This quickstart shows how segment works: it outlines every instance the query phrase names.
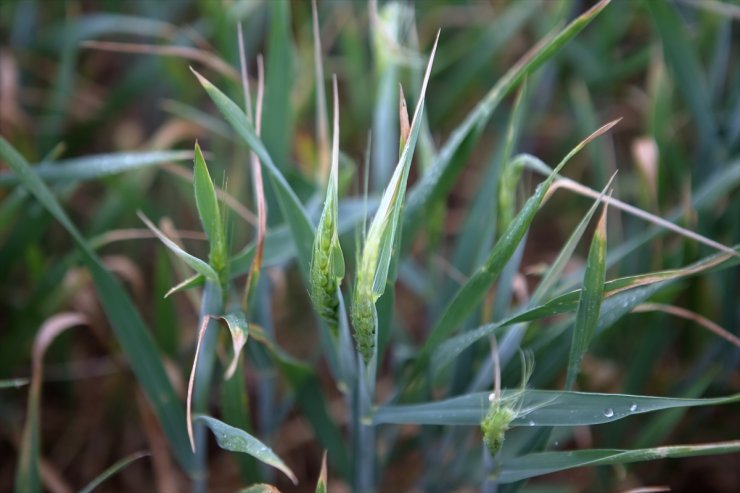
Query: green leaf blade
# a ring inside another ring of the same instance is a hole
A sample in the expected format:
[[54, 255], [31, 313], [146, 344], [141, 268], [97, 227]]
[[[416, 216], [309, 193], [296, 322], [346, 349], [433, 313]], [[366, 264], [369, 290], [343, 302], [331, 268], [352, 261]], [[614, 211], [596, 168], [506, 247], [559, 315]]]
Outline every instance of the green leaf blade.
[[526, 233], [556, 176], [572, 157], [593, 140], [611, 129], [620, 120], [615, 120], [603, 126], [584, 139], [567, 154], [544, 181], [538, 185], [535, 192], [526, 202], [520, 212], [516, 215], [492, 250], [485, 262], [459, 290], [450, 302], [438, 322], [434, 325], [420, 353], [414, 372], [417, 373], [426, 364], [431, 352], [458, 328], [482, 300], [486, 293], [501, 273]]
[[209, 416], [199, 415], [195, 417], [195, 421], [202, 421], [213, 433], [219, 446], [225, 450], [250, 454], [262, 462], [278, 469], [291, 479], [292, 483], [297, 483], [297, 479], [295, 475], [287, 465], [268, 447], [256, 438], [248, 433]]
[[597, 16], [606, 8], [611, 0], [602, 0], [573, 21], [556, 35], [547, 37], [510, 69], [494, 86], [485, 97], [468, 115], [461, 125], [456, 128], [440, 151], [434, 164], [422, 177], [410, 193], [405, 222], [412, 225], [421, 223], [421, 214], [448, 193], [453, 185], [465, 162], [463, 154], [470, 151], [482, 133], [483, 128], [499, 104], [510, 91], [523, 81], [526, 76], [534, 71], [547, 61], [569, 41], [579, 33]]
[[166, 374], [158, 351], [150, 334], [127, 292], [104, 266], [63, 210], [51, 192], [24, 159], [4, 138], [0, 137], [0, 154], [17, 175], [19, 180], [64, 227], [72, 237], [82, 255], [82, 260], [90, 271], [99, 297], [106, 315], [139, 383], [150, 402], [176, 457], [184, 469], [191, 475], [199, 475], [185, 430], [185, 415], [180, 401]]
[[566, 389], [572, 389], [580, 369], [581, 361], [597, 328], [604, 291], [606, 252], [606, 220], [607, 208], [605, 204], [595, 231], [589, 252], [584, 278], [584, 284], [579, 301], [573, 333], [566, 378]]
[[274, 186], [280, 209], [287, 221], [296, 247], [298, 261], [305, 279], [309, 280], [310, 262], [314, 237], [314, 228], [302, 204], [280, 170], [275, 164], [269, 152], [242, 110], [230, 99], [210, 82], [196, 71], [191, 69], [209, 96], [227, 121], [253, 152], [259, 157], [261, 165], [265, 167]]
[[132, 463], [142, 458], [147, 457], [152, 454], [145, 451], [140, 451], [131, 454], [113, 464], [102, 473], [81, 489], [79, 493], [90, 493], [106, 480]]
[[[151, 152], [136, 152], [109, 154], [94, 155], [52, 162], [47, 162], [34, 166], [33, 169], [39, 178], [46, 182], [62, 182], [91, 180], [135, 170], [147, 168], [163, 164], [168, 162], [183, 161], [191, 158], [193, 154], [189, 151], [155, 151]], [[22, 181], [17, 174], [3, 171], [0, 175], [0, 186], [15, 185]]]
[[[218, 199], [215, 189], [200, 147], [196, 142], [195, 148], [194, 171], [194, 189], [197, 209], [202, 226], [209, 240], [210, 246], [210, 264], [217, 273], [222, 273], [227, 265], [227, 249], [222, 217], [219, 208]], [[220, 274], [220, 278], [225, 277]]]
[[[502, 393], [502, 399], [521, 407], [511, 426], [587, 426], [609, 423], [637, 415], [670, 409], [727, 404], [740, 402], [740, 393], [724, 397], [696, 399], [562, 391], [520, 390], [505, 389]], [[374, 424], [409, 424], [455, 426], [478, 426], [489, 408], [489, 393], [481, 392], [439, 401], [419, 404], [380, 406], [374, 416]]]
[[530, 454], [505, 461], [501, 467], [501, 472], [494, 478], [501, 483], [510, 483], [555, 472], [579, 467], [618, 464], [664, 459], [733, 453], [740, 450], [740, 441], [733, 441], [704, 444], [668, 446], [629, 450], [608, 449], [598, 450], [583, 450], [564, 452], [545, 452]]
[[218, 282], [219, 277], [215, 270], [206, 262], [186, 252], [170, 239], [145, 216], [139, 211], [138, 216], [152, 232], [156, 235], [159, 240], [179, 258], [186, 264], [199, 274], [212, 281]]

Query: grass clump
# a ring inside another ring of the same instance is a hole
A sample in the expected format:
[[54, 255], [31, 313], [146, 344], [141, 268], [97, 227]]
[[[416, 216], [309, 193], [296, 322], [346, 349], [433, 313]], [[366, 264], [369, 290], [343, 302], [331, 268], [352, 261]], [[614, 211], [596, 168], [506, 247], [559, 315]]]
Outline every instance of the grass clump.
[[[197, 2], [97, 5], [19, 0], [0, 4], [0, 90], [0, 455], [0, 484], [13, 483], [16, 491], [327, 491], [527, 491], [526, 480], [570, 490], [686, 487], [696, 456], [716, 455], [702, 480], [714, 487], [740, 446], [733, 425], [740, 394], [736, 379], [740, 205], [740, 77], [732, 9], [693, 2], [598, 3], [581, 11], [577, 2], [418, 2], [413, 9], [401, 2]], [[552, 476], [578, 467], [579, 474]]]

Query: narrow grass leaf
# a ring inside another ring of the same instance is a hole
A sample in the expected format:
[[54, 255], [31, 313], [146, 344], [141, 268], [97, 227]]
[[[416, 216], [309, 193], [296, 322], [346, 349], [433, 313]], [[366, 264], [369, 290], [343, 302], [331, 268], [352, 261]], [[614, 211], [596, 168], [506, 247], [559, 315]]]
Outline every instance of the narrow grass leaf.
[[[94, 155], [53, 162], [46, 162], [32, 167], [38, 177], [47, 182], [67, 182], [97, 179], [107, 176], [155, 166], [170, 162], [187, 160], [192, 158], [192, 153], [188, 151], [158, 151], [154, 152], [136, 152]], [[20, 178], [15, 172], [2, 172], [0, 176], [0, 186], [14, 185], [21, 182]]]
[[125, 289], [121, 285], [104, 266], [63, 210], [51, 192], [24, 159], [4, 138], [0, 137], [0, 155], [16, 174], [21, 182], [62, 225], [72, 237], [80, 252], [83, 261], [90, 272], [105, 313], [138, 381], [152, 406], [179, 462], [188, 473], [195, 474], [195, 465], [185, 432], [185, 421], [179, 400], [164, 370], [159, 353], [148, 330]]
[[432, 351], [458, 328], [482, 300], [488, 290], [498, 277], [508, 261], [514, 253], [532, 221], [556, 175], [571, 158], [591, 141], [604, 133], [618, 123], [618, 119], [605, 125], [596, 131], [572, 149], [545, 180], [539, 184], [534, 194], [527, 201], [496, 244], [485, 262], [458, 291], [440, 318], [431, 331], [416, 363], [415, 372], [419, 371], [426, 363]]
[[[243, 205], [234, 197], [221, 188], [215, 186], [215, 191], [218, 198], [222, 203], [236, 214], [247, 223], [252, 225], [257, 224], [258, 219], [253, 212], [248, 209]], [[163, 166], [163, 170], [171, 174], [180, 179], [193, 183], [195, 180], [194, 173], [183, 167], [168, 163]]]
[[185, 291], [189, 289], [202, 286], [204, 284], [205, 280], [204, 276], [200, 274], [196, 274], [192, 276], [185, 279], [181, 282], [171, 288], [165, 293], [164, 297], [166, 298], [176, 293]]
[[[220, 410], [222, 419], [225, 423], [253, 434], [253, 414], [251, 410], [249, 393], [245, 375], [243, 360], [239, 359], [236, 370], [231, 378], [224, 381], [221, 387], [220, 398]], [[238, 468], [241, 479], [246, 482], [250, 482], [260, 480], [262, 476], [259, 465], [257, 460], [250, 456], [242, 454], [238, 454], [233, 458]]]
[[322, 464], [319, 478], [318, 479], [316, 489], [316, 493], [327, 493], [327, 453], [325, 450], [322, 457]]
[[20, 388], [29, 385], [30, 380], [26, 378], [14, 378], [12, 379], [6, 379], [0, 380], [0, 389], [16, 388]]
[[[665, 443], [680, 421], [682, 421], [688, 410], [685, 408], [676, 408], [666, 412], [652, 416], [641, 425], [642, 432], [638, 434], [630, 444], [635, 448], [643, 448], [661, 445]], [[681, 386], [686, 388], [681, 389], [680, 393], [682, 398], [697, 398], [703, 395], [715, 380], [720, 369], [719, 365], [687, 385], [682, 382]]]
[[79, 493], [90, 493], [110, 477], [124, 469], [132, 463], [140, 459], [152, 455], [146, 451], [138, 451], [127, 456], [113, 464], [102, 473], [81, 489]]
[[296, 247], [298, 261], [305, 279], [309, 279], [310, 263], [314, 234], [313, 226], [303, 206], [295, 193], [279, 169], [273, 161], [265, 146], [256, 133], [254, 128], [242, 110], [222, 92], [197, 72], [193, 71], [197, 78], [226, 120], [251, 149], [257, 154], [262, 165], [266, 167], [274, 186], [279, 206], [283, 215], [288, 223]]
[[[517, 415], [510, 426], [583, 426], [605, 424], [636, 415], [670, 409], [728, 404], [740, 402], [740, 394], [716, 398], [694, 399], [617, 394], [611, 394], [559, 391], [504, 389], [501, 396], [502, 402], [516, 402]], [[374, 424], [400, 424], [478, 426], [488, 410], [490, 393], [480, 392], [440, 401], [419, 404], [380, 406], [373, 417]]]
[[197, 210], [202, 226], [208, 237], [210, 247], [209, 262], [214, 271], [219, 275], [218, 279], [222, 281], [225, 277], [223, 273], [228, 264], [228, 254], [223, 219], [220, 211], [215, 187], [210, 175], [200, 147], [196, 141], [195, 148], [194, 171], [194, 190]]
[[499, 182], [498, 191], [498, 203], [500, 223], [499, 228], [506, 231], [514, 216], [516, 203], [516, 194], [523, 168], [516, 160], [511, 160], [514, 145], [518, 137], [519, 130], [521, 126], [522, 115], [524, 110], [524, 102], [527, 96], [527, 85], [525, 80], [522, 85], [517, 96], [512, 114], [507, 131], [507, 135], [501, 160], [503, 168]]
[[397, 134], [395, 100], [399, 77], [399, 61], [408, 54], [403, 52], [402, 26], [407, 23], [412, 10], [400, 2], [394, 2], [379, 6], [377, 2], [368, 2], [370, 13], [370, 34], [373, 57], [373, 80], [375, 87], [372, 109], [372, 164], [369, 169], [371, 191], [381, 191], [393, 173], [393, 166], [396, 161], [396, 144]]
[[[607, 204], [640, 218], [662, 228], [672, 231], [687, 238], [704, 244], [716, 250], [737, 255], [732, 249], [724, 245], [676, 224], [671, 221], [647, 212], [639, 208], [626, 203], [618, 199], [609, 196], [603, 199]], [[568, 189], [582, 195], [593, 198], [598, 197], [598, 192], [575, 181], [567, 178], [559, 177], [557, 182], [557, 186]], [[537, 158], [528, 154], [522, 154], [517, 156], [517, 160], [521, 160], [525, 166], [548, 175], [551, 171], [547, 165]], [[651, 235], [642, 235], [641, 243], [646, 241], [644, 238]], [[728, 173], [728, 179], [732, 179], [730, 177], [733, 173]]]
[[[701, 147], [704, 152], [710, 151], [715, 145], [718, 133], [707, 83], [703, 76], [705, 72], [702, 68], [696, 53], [694, 44], [690, 41], [683, 23], [672, 5], [666, 2], [647, 2], [646, 6], [661, 38], [666, 61], [670, 66], [675, 76], [675, 80], [696, 122], [695, 129], [701, 138]], [[709, 172], [715, 167], [714, 160], [710, 159], [706, 167]]]
[[214, 53], [190, 46], [168, 45], [159, 45], [140, 43], [130, 43], [99, 41], [86, 41], [82, 43], [82, 47], [90, 49], [127, 53], [136, 53], [159, 56], [170, 56], [198, 62], [233, 80], [238, 79], [238, 74], [231, 65], [219, 57]]
[[31, 385], [29, 390], [26, 417], [22, 432], [15, 481], [15, 493], [33, 493], [41, 491], [40, 473], [41, 421], [40, 417], [41, 409], [41, 388], [43, 380], [43, 358], [48, 347], [58, 335], [72, 327], [88, 324], [87, 318], [78, 313], [71, 312], [58, 314], [46, 320], [37, 333], [34, 341], [32, 353], [32, 374]]
[[291, 92], [294, 81], [293, 57], [291, 21], [291, 2], [283, 0], [269, 2], [269, 35], [266, 46], [267, 62], [265, 105], [269, 110], [265, 115], [263, 128], [264, 142], [271, 155], [274, 156], [279, 167], [287, 168], [290, 146], [285, 144], [293, 141], [293, 119], [291, 103]]
[[491, 60], [504, 50], [510, 46], [511, 39], [520, 33], [522, 27], [541, 11], [541, 5], [534, 2], [515, 2], [507, 6], [481, 30], [472, 44], [458, 44], [453, 49], [449, 48], [445, 53], [441, 53], [437, 71], [448, 73], [447, 77], [449, 81], [443, 100], [437, 103], [439, 114], [448, 114], [455, 110], [457, 104], [470, 88], [475, 86], [486, 68], [490, 67]]
[[511, 90], [524, 80], [524, 78], [554, 56], [564, 45], [588, 25], [609, 4], [609, 0], [602, 0], [569, 24], [561, 31], [555, 35], [546, 37], [502, 76], [481, 102], [476, 105], [461, 124], [453, 132], [438, 154], [437, 161], [421, 178], [410, 194], [406, 211], [407, 225], [422, 224], [421, 215], [449, 192], [466, 161], [460, 154], [470, 151], [474, 143], [480, 136], [485, 125], [498, 105]]
[[[707, 257], [681, 269], [675, 269], [615, 279], [605, 283], [604, 292], [606, 296], [602, 302], [597, 331], [609, 326], [643, 302], [661, 288], [672, 282], [715, 269], [727, 269], [739, 264], [740, 262], [729, 254], [720, 253]], [[487, 324], [445, 340], [434, 349], [431, 359], [433, 369], [438, 372], [448, 365], [464, 350], [480, 340], [489, 336], [499, 329], [515, 323], [532, 321], [576, 310], [581, 294], [581, 289], [566, 293], [537, 306], [533, 306], [524, 311], [498, 323]]]
[[244, 431], [229, 425], [212, 417], [201, 415], [197, 415], [194, 420], [203, 422], [213, 433], [219, 446], [225, 450], [250, 454], [262, 462], [278, 469], [291, 479], [294, 484], [297, 484], [297, 479], [295, 475], [287, 465], [268, 447], [256, 438]]
[[600, 194], [586, 214], [574, 230], [567, 241], [561, 249], [558, 255], [547, 270], [530, 299], [530, 307], [539, 303], [551, 293], [555, 284], [562, 274], [576, 247], [601, 202], [602, 198], [611, 185], [616, 175], [616, 172], [610, 179]]
[[[267, 226], [267, 212], [264, 183], [261, 164], [255, 152], [250, 152], [250, 167], [256, 204], [258, 213], [257, 234], [255, 252], [245, 284], [245, 288], [242, 301], [244, 311], [248, 307], [252, 289], [258, 282], [263, 260], [265, 239]], [[257, 60], [258, 72], [258, 80], [255, 121], [256, 136], [260, 136], [261, 130], [264, 96], [264, 70], [262, 57], [258, 56]], [[240, 60], [243, 73], [242, 84], [245, 95], [246, 105], [248, 116], [251, 112], [249, 95], [248, 80], [246, 74], [246, 62], [242, 49]], [[241, 34], [241, 24], [238, 30]]]
[[162, 242], [171, 251], [186, 264], [198, 273], [207, 279], [215, 282], [219, 282], [219, 277], [215, 270], [206, 262], [186, 252], [182, 249], [173, 241], [166, 236], [139, 210], [137, 213], [139, 217], [145, 224]]
[[644, 303], [632, 309], [632, 313], [658, 311], [666, 313], [694, 322], [717, 336], [722, 338], [740, 349], [740, 338], [711, 320], [695, 312], [677, 306], [658, 303]]
[[286, 352], [271, 339], [267, 335], [263, 329], [255, 324], [251, 324], [249, 328], [252, 339], [264, 345], [268, 353], [281, 368], [293, 385], [309, 378], [313, 373], [311, 368], [300, 361], [296, 359]]
[[[709, 177], [692, 193], [691, 204], [691, 209], [700, 212], [708, 210], [727, 197], [740, 184], [740, 159], [721, 164], [722, 168]], [[613, 265], [652, 239], [668, 232], [664, 227], [654, 225], [611, 249], [607, 259], [607, 266]], [[666, 215], [666, 220], [672, 223], [677, 222], [686, 212], [686, 206], [679, 205]]]
[[608, 208], [605, 204], [594, 234], [588, 256], [583, 285], [577, 310], [567, 370], [565, 388], [569, 390], [573, 387], [576, 378], [579, 372], [582, 359], [589, 346], [597, 327], [604, 290], [606, 251], [606, 221]]
[[509, 483], [577, 467], [622, 464], [663, 459], [734, 453], [740, 450], [740, 441], [729, 441], [704, 444], [678, 445], [629, 450], [609, 449], [582, 450], [563, 452], [544, 452], [531, 454], [506, 460], [502, 463], [500, 472], [493, 478], [500, 483]]
[[319, 183], [326, 183], [330, 169], [330, 151], [327, 110], [326, 105], [326, 97], [324, 87], [323, 61], [318, 14], [316, 0], [312, 0], [311, 4], [312, 12], [312, 31], [313, 37], [314, 59], [315, 92], [316, 98], [316, 123], [317, 141], [319, 161], [317, 168], [317, 176]]
[[200, 109], [183, 103], [178, 101], [169, 100], [165, 100], [160, 104], [163, 110], [185, 121], [195, 124], [211, 133], [228, 139], [235, 140], [236, 136], [233, 132], [223, 121]]

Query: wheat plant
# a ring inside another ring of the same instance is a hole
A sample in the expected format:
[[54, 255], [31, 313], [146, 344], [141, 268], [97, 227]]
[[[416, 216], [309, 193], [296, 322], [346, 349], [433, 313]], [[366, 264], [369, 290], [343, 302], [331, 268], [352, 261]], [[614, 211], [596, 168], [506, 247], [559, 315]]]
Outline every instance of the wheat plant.
[[657, 0], [644, 2], [506, 1], [429, 2], [241, 0], [126, 3], [16, 0], [0, 5], [3, 47], [0, 51], [0, 447], [0, 490], [35, 493], [42, 491], [485, 491], [664, 491], [691, 488], [691, 468], [704, 463], [706, 491], [733, 491], [740, 479], [731, 461], [740, 451], [737, 433], [740, 228], [740, 64], [735, 8], [731, 3]]

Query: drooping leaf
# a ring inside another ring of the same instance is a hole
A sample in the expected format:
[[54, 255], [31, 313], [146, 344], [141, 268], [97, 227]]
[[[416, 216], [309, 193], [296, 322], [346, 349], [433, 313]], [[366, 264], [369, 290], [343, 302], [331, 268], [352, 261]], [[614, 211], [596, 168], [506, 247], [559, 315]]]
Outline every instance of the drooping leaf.
[[195, 271], [211, 281], [218, 282], [218, 275], [214, 269], [206, 262], [186, 252], [164, 234], [145, 216], [139, 211], [138, 213], [139, 217], [145, 224], [160, 240], [167, 248], [171, 250], [174, 254]]
[[43, 381], [43, 358], [49, 346], [59, 334], [73, 327], [80, 325], [88, 325], [88, 321], [82, 314], [74, 312], [60, 313], [46, 320], [37, 333], [34, 342], [32, 354], [32, 375], [31, 384], [28, 395], [28, 402], [25, 421], [22, 432], [15, 481], [15, 493], [35, 493], [41, 491], [40, 477], [41, 421], [41, 388]]
[[209, 416], [197, 415], [194, 420], [203, 422], [213, 433], [219, 446], [225, 450], [250, 454], [262, 462], [278, 469], [291, 479], [294, 484], [297, 484], [297, 478], [288, 466], [268, 447], [256, 438], [244, 431], [229, 425]]
[[225, 379], [230, 379], [234, 374], [243, 348], [247, 341], [249, 332], [249, 325], [246, 319], [246, 315], [240, 311], [227, 312], [223, 317], [218, 317], [226, 322], [231, 335], [233, 355], [232, 359], [225, 373]]

